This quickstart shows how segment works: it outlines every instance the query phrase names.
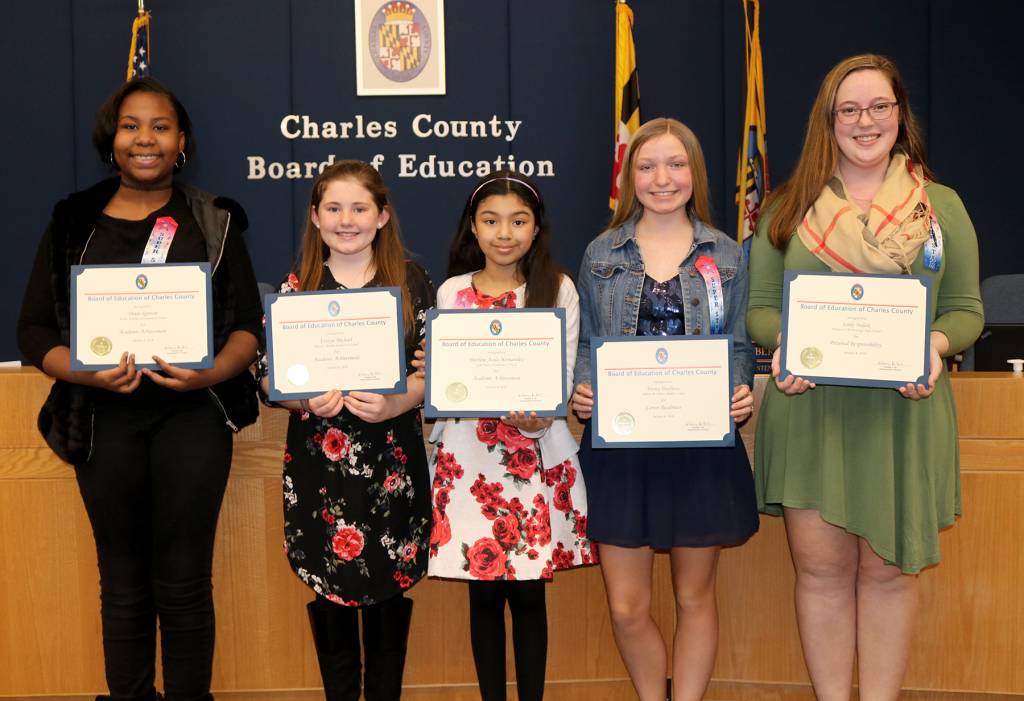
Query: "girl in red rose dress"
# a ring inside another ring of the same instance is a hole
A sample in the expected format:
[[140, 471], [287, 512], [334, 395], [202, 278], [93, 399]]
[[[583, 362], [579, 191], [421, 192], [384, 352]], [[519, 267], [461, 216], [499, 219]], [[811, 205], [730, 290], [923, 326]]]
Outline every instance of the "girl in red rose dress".
[[[337, 389], [307, 400], [277, 402], [290, 412], [284, 466], [285, 544], [289, 562], [299, 578], [317, 594], [308, 609], [327, 700], [359, 701], [360, 695], [359, 613], [361, 609], [366, 699], [399, 699], [412, 604], [402, 593], [425, 575], [430, 527], [429, 479], [419, 409], [423, 396], [423, 380], [412, 373], [404, 395], [352, 391], [343, 396]], [[433, 305], [433, 289], [422, 268], [406, 259], [388, 190], [375, 169], [361, 161], [342, 161], [326, 168], [314, 184], [300, 267], [281, 285], [281, 292], [387, 286], [401, 287], [407, 359], [423, 335], [426, 309]], [[266, 375], [266, 358], [261, 359], [261, 372]]]
[[[511, 610], [517, 683], [520, 700], [530, 701], [543, 698], [547, 635], [544, 583], [555, 571], [595, 562], [586, 530], [586, 493], [576, 458], [577, 446], [564, 419], [541, 418], [513, 412], [499, 418], [439, 420], [430, 439], [437, 444], [433, 456], [433, 528], [430, 540], [430, 576], [469, 580], [471, 640], [483, 701], [506, 699], [504, 608], [507, 600]], [[566, 314], [566, 352], [568, 369], [574, 364], [578, 336], [579, 298], [569, 277], [560, 272], [549, 251], [550, 233], [538, 187], [516, 172], [499, 171], [478, 182], [465, 207], [449, 258], [449, 278], [438, 290], [438, 308], [564, 307]]]

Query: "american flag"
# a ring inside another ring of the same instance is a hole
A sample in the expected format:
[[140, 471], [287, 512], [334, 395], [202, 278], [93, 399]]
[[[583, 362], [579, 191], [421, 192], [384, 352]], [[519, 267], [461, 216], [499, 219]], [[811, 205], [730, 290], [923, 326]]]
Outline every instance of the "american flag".
[[150, 76], [151, 59], [150, 50], [150, 24], [151, 16], [148, 11], [141, 10], [133, 22], [131, 47], [129, 56], [126, 81], [136, 77]]

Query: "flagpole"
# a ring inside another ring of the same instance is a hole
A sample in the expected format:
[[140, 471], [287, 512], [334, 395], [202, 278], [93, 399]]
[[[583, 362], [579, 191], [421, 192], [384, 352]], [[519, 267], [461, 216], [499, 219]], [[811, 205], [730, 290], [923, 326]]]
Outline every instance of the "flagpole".
[[140, 16], [144, 15], [146, 11], [145, 8], [144, 4], [144, 0], [138, 0], [138, 13]]

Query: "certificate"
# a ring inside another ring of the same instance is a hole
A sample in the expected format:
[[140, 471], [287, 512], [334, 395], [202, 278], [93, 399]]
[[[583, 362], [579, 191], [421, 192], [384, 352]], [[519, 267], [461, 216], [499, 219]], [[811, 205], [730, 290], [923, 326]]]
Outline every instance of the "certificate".
[[428, 310], [427, 318], [425, 413], [427, 417], [494, 417], [512, 411], [535, 412], [539, 416], [565, 416], [567, 412], [567, 389], [565, 347], [565, 309], [492, 309]]
[[371, 391], [382, 394], [400, 393], [406, 390], [406, 367], [401, 290], [396, 287], [375, 287], [362, 289], [265, 294], [264, 299], [269, 371], [269, 399], [276, 400], [311, 398], [333, 389], [345, 392], [353, 390]]
[[596, 337], [591, 338], [592, 387], [594, 394], [592, 429], [592, 448], [699, 446], [726, 447], [734, 445], [734, 423], [730, 414], [732, 390], [731, 375], [732, 337], [725, 335], [702, 336], [636, 337], [632, 336]]
[[149, 265], [71, 265], [71, 370], [100, 370], [117, 366], [124, 351], [135, 354], [137, 368], [160, 368], [151, 358], [156, 356], [177, 367], [198, 369], [213, 367], [211, 267], [208, 262]]
[[789, 271], [785, 273], [780, 364], [780, 379], [793, 375], [821, 384], [895, 388], [908, 383], [927, 384], [930, 354], [929, 335], [931, 315], [930, 300], [931, 277], [832, 273], [813, 273]]

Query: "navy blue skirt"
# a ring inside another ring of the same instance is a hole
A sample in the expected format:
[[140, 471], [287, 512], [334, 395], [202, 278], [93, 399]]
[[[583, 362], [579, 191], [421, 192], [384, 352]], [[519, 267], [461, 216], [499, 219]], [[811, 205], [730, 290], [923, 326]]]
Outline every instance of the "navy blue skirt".
[[736, 432], [736, 446], [729, 448], [681, 448], [591, 449], [591, 423], [587, 421], [580, 446], [579, 458], [586, 485], [588, 505], [588, 536], [596, 542], [625, 547], [648, 546], [657, 549], [738, 544], [758, 531], [759, 521], [751, 468], [740, 434]]

